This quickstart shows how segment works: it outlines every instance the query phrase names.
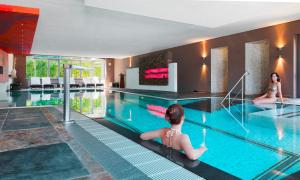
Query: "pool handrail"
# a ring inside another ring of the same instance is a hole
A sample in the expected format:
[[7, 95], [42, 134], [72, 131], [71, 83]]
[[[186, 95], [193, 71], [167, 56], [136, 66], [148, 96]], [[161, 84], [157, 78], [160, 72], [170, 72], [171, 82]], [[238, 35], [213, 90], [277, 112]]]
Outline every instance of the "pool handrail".
[[248, 75], [250, 74], [247, 70], [240, 78], [236, 83], [227, 94], [223, 99], [221, 102], [222, 105], [223, 103], [226, 99], [227, 97], [229, 100], [229, 105], [230, 103], [230, 95], [231, 93], [241, 81], [242, 83], [242, 91], [241, 89], [242, 96], [242, 100], [244, 100], [244, 78]]

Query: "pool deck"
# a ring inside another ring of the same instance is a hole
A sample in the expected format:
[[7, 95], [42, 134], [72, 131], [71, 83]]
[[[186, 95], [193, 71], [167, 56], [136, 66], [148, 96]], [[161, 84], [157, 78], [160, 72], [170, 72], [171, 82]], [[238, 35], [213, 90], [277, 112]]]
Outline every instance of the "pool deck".
[[1, 165], [0, 174], [1, 179], [72, 179], [112, 179], [112, 177], [100, 164], [96, 162], [78, 141], [69, 135], [65, 128], [64, 124], [53, 116], [54, 114], [50, 112], [52, 108], [46, 107], [42, 107], [38, 108], [19, 108], [1, 109], [0, 112], [0, 167]]
[[62, 123], [62, 116], [61, 107], [35, 107], [31, 108], [9, 108], [0, 110], [0, 123], [1, 127], [0, 136], [0, 166], [5, 168], [0, 169], [0, 179], [54, 179], [52, 180], [65, 179], [79, 180], [86, 179], [161, 179], [181, 177], [191, 179], [202, 179], [201, 177], [191, 172], [171, 161], [132, 141], [110, 129], [79, 113], [72, 111], [71, 116], [74, 121], [71, 123]]

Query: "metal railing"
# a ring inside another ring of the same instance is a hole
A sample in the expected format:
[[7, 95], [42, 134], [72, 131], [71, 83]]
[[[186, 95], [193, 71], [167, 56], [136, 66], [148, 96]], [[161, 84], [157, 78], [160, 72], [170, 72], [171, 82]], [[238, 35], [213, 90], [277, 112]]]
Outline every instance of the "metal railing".
[[244, 80], [247, 75], [249, 75], [249, 72], [246, 71], [240, 78], [237, 82], [233, 87], [227, 94], [223, 99], [221, 102], [222, 105], [227, 98], [228, 98], [229, 103], [230, 105], [231, 99], [231, 94], [235, 89], [240, 82], [242, 83], [241, 88], [241, 90], [237, 93], [235, 97], [237, 97], [241, 91], [242, 95], [242, 100], [244, 100]]
[[71, 73], [70, 75], [71, 69], [86, 70], [92, 70], [95, 68], [90, 68], [73, 65], [64, 64], [64, 98], [63, 115], [63, 119], [65, 123], [69, 123], [73, 121], [70, 120], [70, 81]]
[[[250, 73], [246, 71], [240, 78], [233, 87], [226, 95], [221, 102], [221, 104], [226, 111], [242, 128], [247, 134], [249, 131], [244, 125], [245, 118], [244, 99], [245, 93], [244, 89], [244, 85], [245, 77]], [[239, 108], [234, 108], [234, 110], [232, 110], [231, 106], [233, 102], [233, 100], [235, 100], [237, 99], [241, 101], [241, 109]], [[236, 96], [232, 97], [232, 93], [237, 89], [238, 89], [238, 92], [234, 95]], [[224, 103], [227, 99], [228, 101], [228, 105], [227, 108], [224, 104]], [[238, 86], [241, 82], [241, 86], [239, 90], [238, 87], [240, 86]], [[241, 98], [238, 98], [238, 97], [241, 93]]]

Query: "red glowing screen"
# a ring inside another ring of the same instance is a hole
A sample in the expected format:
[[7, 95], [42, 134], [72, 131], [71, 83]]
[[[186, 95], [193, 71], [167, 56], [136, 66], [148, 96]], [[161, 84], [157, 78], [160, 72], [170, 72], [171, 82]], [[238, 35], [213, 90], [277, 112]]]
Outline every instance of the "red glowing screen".
[[168, 77], [168, 68], [151, 68], [153, 69], [149, 69], [145, 70], [145, 74], [144, 78], [147, 79], [167, 79]]

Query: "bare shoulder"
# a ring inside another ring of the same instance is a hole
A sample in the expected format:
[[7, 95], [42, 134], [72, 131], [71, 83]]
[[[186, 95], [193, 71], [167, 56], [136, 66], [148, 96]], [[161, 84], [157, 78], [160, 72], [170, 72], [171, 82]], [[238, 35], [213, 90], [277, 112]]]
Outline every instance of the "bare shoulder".
[[281, 87], [281, 82], [277, 82], [277, 86], [280, 87]]
[[181, 142], [191, 141], [190, 140], [190, 139], [188, 135], [186, 134], [181, 134], [180, 136]]

